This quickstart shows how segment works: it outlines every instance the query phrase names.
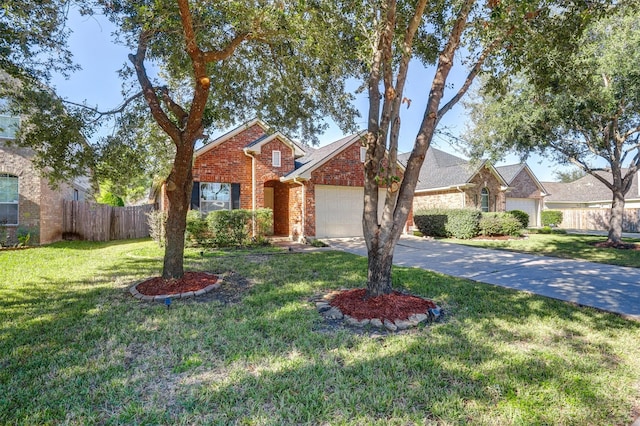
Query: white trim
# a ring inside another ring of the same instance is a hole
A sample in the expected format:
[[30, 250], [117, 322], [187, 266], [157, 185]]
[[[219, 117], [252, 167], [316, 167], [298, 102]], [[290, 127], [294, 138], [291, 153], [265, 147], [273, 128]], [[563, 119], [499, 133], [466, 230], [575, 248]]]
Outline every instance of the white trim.
[[20, 221], [20, 212], [19, 214], [20, 209], [19, 205], [20, 191], [20, 180], [18, 176], [10, 173], [0, 173], [0, 178], [11, 178], [16, 180], [17, 188], [16, 195], [17, 193], [17, 198], [15, 201], [7, 202], [0, 202], [0, 205], [16, 206], [16, 223], [5, 223], [0, 225], [11, 226], [15, 226], [19, 225]]
[[282, 158], [281, 151], [277, 150], [272, 150], [272, 167], [275, 167], [280, 168], [282, 165], [281, 156]]

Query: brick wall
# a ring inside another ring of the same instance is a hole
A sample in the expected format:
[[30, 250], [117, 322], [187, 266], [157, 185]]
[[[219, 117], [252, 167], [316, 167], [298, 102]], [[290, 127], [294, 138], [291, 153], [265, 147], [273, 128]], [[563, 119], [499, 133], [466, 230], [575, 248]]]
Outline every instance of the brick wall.
[[422, 209], [445, 208], [464, 208], [463, 199], [463, 194], [458, 191], [454, 190], [452, 191], [439, 191], [427, 194], [417, 194], [414, 196], [413, 209], [415, 211]]
[[500, 189], [501, 185], [496, 176], [487, 168], [483, 167], [473, 178], [470, 182], [476, 184], [477, 186], [473, 188], [465, 190], [466, 198], [465, 203], [467, 207], [472, 207], [481, 208], [481, 192], [483, 188], [487, 188], [489, 192], [489, 211], [496, 212], [505, 211], [506, 207], [506, 200], [505, 193]]
[[20, 148], [8, 147], [0, 145], [0, 173], [4, 173], [18, 177], [19, 204], [18, 205], [18, 226], [7, 226], [11, 244], [17, 242], [16, 235], [17, 228], [27, 228], [31, 233], [31, 243], [40, 243], [40, 229], [41, 227], [40, 218], [41, 178], [39, 173], [33, 166], [30, 160], [31, 155], [28, 150]]
[[312, 173], [312, 179], [315, 184], [326, 185], [351, 186], [364, 186], [364, 166], [360, 159], [360, 142], [356, 141], [342, 152], [314, 171]]
[[511, 189], [507, 195], [514, 198], [535, 198], [539, 199], [542, 198], [540, 191], [532, 178], [527, 171], [523, 169], [515, 178], [510, 185]]
[[252, 198], [251, 177], [251, 158], [244, 154], [243, 149], [247, 144], [257, 139], [265, 134], [264, 130], [256, 124], [219, 145], [200, 155], [195, 158], [193, 169], [193, 181], [225, 183], [240, 183], [240, 207], [244, 209], [251, 209]]

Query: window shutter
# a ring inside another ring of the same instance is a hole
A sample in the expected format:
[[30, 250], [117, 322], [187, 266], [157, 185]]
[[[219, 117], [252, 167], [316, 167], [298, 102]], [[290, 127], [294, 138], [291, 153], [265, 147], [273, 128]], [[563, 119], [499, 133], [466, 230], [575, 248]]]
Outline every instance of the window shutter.
[[199, 210], [200, 206], [200, 182], [194, 180], [193, 184], [191, 196], [191, 209], [194, 210]]
[[231, 186], [231, 191], [232, 209], [240, 209], [240, 183], [232, 183]]

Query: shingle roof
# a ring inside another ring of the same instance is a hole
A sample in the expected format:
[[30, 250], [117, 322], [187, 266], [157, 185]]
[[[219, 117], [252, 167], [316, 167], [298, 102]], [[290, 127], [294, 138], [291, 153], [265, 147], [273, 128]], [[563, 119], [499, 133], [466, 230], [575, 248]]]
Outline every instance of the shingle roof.
[[[449, 187], [467, 184], [477, 171], [478, 167], [473, 166], [466, 160], [432, 147], [430, 147], [427, 152], [426, 156], [420, 171], [419, 178], [416, 189], [416, 191]], [[400, 161], [405, 165], [411, 153], [405, 153], [398, 156]]]
[[518, 164], [509, 165], [501, 166], [496, 166], [495, 168], [508, 184], [511, 184], [512, 182], [526, 165], [523, 163]]
[[[602, 182], [592, 175], [588, 174], [587, 175], [573, 182], [568, 183], [556, 182], [544, 182], [543, 184], [549, 194], [544, 201], [551, 202], [567, 202], [584, 203], [602, 201], [610, 201], [612, 198], [612, 192]], [[640, 198], [638, 190], [638, 179], [636, 174], [633, 180], [632, 186], [625, 197], [626, 200]], [[612, 178], [611, 173], [601, 172], [597, 172], [602, 176], [606, 176], [610, 182]]]

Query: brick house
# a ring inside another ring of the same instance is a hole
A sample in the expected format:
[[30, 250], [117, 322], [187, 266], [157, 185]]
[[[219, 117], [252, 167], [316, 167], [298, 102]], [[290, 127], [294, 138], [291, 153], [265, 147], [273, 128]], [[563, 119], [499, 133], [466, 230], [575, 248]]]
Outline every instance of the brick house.
[[[61, 183], [57, 188], [53, 188], [45, 177], [34, 166], [31, 160], [33, 154], [29, 149], [9, 146], [5, 142], [15, 136], [15, 132], [8, 131], [6, 125], [0, 133], [0, 228], [0, 237], [7, 237], [7, 241], [0, 241], [0, 245], [7, 243], [16, 244], [18, 232], [30, 233], [30, 244], [45, 244], [61, 240], [63, 231], [63, 205], [62, 200], [82, 200], [90, 194], [90, 186], [86, 179], [78, 179], [69, 183]], [[8, 122], [7, 117], [2, 117], [4, 123]]]
[[[487, 212], [496, 212], [514, 210], [521, 210], [529, 214], [529, 226], [539, 226], [541, 210], [546, 191], [526, 163], [496, 167], [487, 161], [475, 165], [466, 160], [430, 146], [420, 172], [419, 179], [416, 189], [413, 206], [414, 211], [427, 208], [477, 208]], [[407, 161], [409, 154], [400, 155], [400, 161]]]
[[364, 192], [364, 154], [359, 134], [348, 136], [326, 146], [316, 149], [295, 142], [278, 132], [271, 132], [266, 124], [256, 119], [244, 124], [197, 149], [194, 155], [193, 174], [194, 181], [191, 208], [199, 210], [203, 213], [219, 209], [247, 209], [272, 208], [274, 217], [273, 230], [275, 235], [286, 236], [296, 239], [303, 237], [341, 237], [362, 235], [362, 215]]

